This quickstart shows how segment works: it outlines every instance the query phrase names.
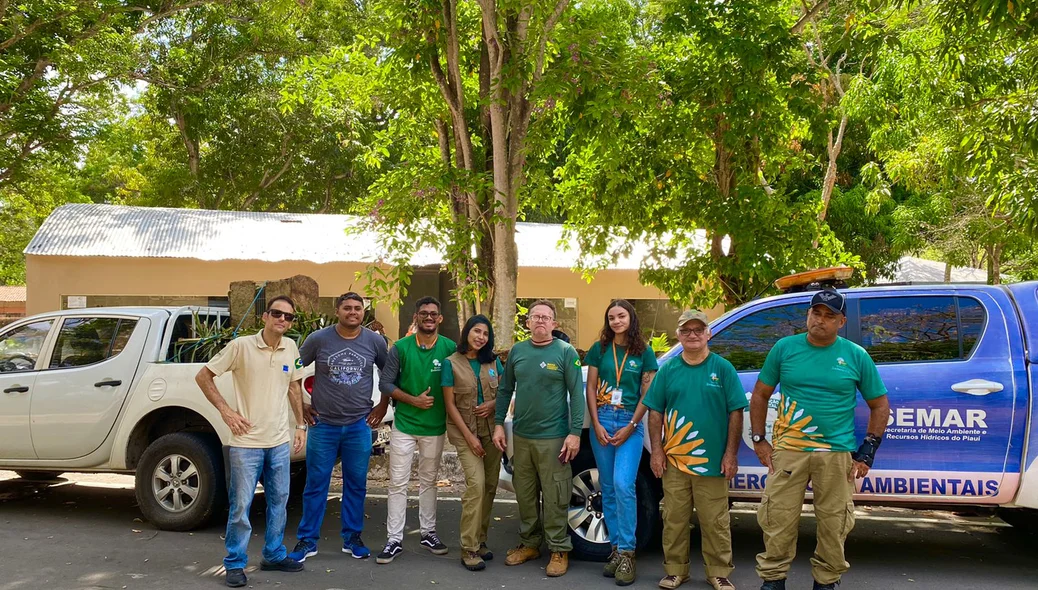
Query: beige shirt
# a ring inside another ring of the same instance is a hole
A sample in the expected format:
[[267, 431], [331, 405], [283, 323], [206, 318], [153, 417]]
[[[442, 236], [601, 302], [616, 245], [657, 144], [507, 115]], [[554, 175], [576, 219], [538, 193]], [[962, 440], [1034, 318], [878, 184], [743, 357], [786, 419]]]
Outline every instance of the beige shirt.
[[232, 435], [230, 446], [250, 448], [271, 448], [291, 441], [289, 425], [291, 413], [288, 392], [289, 382], [301, 379], [301, 370], [298, 366], [299, 353], [295, 342], [287, 337], [282, 337], [276, 349], [266, 344], [261, 332], [254, 335], [240, 337], [233, 340], [206, 365], [217, 377], [230, 370], [234, 385], [237, 410], [252, 426], [251, 430], [243, 436]]

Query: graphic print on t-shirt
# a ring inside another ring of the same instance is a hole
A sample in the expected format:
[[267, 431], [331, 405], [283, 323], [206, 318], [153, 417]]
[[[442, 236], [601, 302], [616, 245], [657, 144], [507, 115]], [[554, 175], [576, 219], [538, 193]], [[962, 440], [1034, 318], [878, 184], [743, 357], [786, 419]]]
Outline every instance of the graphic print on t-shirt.
[[365, 358], [351, 349], [347, 348], [339, 351], [329, 356], [328, 361], [329, 378], [335, 383], [349, 386], [358, 383], [362, 378], [367, 362]]

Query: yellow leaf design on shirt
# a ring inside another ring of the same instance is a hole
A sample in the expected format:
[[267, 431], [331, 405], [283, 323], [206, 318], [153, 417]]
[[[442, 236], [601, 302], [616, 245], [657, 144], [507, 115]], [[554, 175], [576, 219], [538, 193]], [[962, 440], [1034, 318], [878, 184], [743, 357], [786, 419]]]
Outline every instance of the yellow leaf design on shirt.
[[690, 433], [694, 424], [690, 421], [686, 422], [684, 417], [679, 418], [676, 409], [667, 415], [667, 420], [664, 426], [664, 449], [668, 462], [674, 467], [688, 474], [697, 475], [707, 472], [706, 468], [698, 466], [708, 463], [709, 459], [702, 455], [702, 451], [697, 454], [693, 454], [705, 441], [701, 438], [696, 438], [698, 431]]
[[773, 426], [773, 433], [774, 449], [779, 450], [795, 450], [806, 451], [830, 449], [831, 445], [816, 439], [824, 439], [824, 434], [817, 431], [817, 427], [810, 426], [813, 417], [805, 414], [803, 410], [797, 410], [797, 403], [783, 396], [779, 414]]

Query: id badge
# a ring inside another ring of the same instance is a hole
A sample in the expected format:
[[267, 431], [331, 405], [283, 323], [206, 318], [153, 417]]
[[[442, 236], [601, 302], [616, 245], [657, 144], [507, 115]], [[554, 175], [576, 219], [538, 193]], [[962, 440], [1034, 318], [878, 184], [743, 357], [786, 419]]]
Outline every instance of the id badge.
[[610, 401], [611, 405], [617, 406], [621, 404], [623, 392], [622, 388], [614, 388], [611, 393], [611, 397]]

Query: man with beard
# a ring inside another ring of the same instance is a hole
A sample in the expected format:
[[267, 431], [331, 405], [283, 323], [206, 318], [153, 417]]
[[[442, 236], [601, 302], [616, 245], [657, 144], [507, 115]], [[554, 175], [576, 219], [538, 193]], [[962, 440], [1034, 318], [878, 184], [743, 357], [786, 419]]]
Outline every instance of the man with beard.
[[441, 385], [442, 364], [457, 348], [451, 339], [439, 337], [438, 329], [442, 319], [439, 300], [426, 296], [417, 301], [414, 317], [415, 333], [400, 340], [391, 348], [380, 386], [383, 396], [390, 395], [395, 403], [394, 422], [390, 440], [390, 459], [387, 510], [387, 543], [375, 561], [380, 564], [388, 564], [401, 552], [407, 500], [407, 490], [415, 449], [419, 454], [418, 474], [419, 484], [419, 515], [422, 547], [437, 555], [444, 555], [449, 551], [436, 535], [436, 481], [446, 433], [446, 414]]
[[301, 562], [317, 553], [317, 544], [326, 508], [331, 473], [337, 460], [341, 459], [343, 488], [341, 518], [342, 551], [359, 559], [370, 557], [370, 551], [362, 541], [368, 465], [371, 451], [371, 429], [379, 426], [387, 411], [389, 400], [385, 395], [377, 405], [373, 405], [374, 371], [386, 365], [387, 349], [382, 336], [363, 327], [364, 300], [358, 293], [348, 292], [336, 298], [336, 324], [314, 332], [304, 342], [300, 352], [300, 368], [315, 362], [315, 378], [311, 405], [305, 406], [304, 411], [311, 426], [307, 446], [307, 478], [303, 498], [303, 512], [297, 532], [298, 542], [290, 557]]

